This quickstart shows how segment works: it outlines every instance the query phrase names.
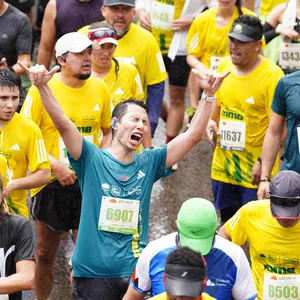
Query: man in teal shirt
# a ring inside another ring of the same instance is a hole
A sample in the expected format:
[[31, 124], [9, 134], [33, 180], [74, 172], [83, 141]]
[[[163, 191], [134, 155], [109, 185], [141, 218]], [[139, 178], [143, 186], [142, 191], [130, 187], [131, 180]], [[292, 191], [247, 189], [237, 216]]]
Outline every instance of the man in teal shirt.
[[105, 150], [99, 149], [83, 139], [74, 124], [66, 117], [47, 84], [51, 77], [60, 67], [55, 67], [49, 72], [42, 66], [38, 65], [29, 69], [24, 67], [32, 81], [37, 87], [40, 93], [42, 101], [54, 124], [59, 131], [63, 139], [70, 156], [70, 161], [78, 177], [82, 193], [82, 209], [78, 236], [73, 261], [74, 274], [73, 283], [73, 299], [120, 299], [128, 287], [129, 279], [140, 253], [146, 244], [148, 232], [148, 221], [151, 191], [154, 182], [160, 178], [169, 174], [169, 168], [183, 158], [203, 137], [210, 115], [215, 93], [221, 85], [224, 79], [229, 73], [222, 75], [215, 73], [209, 73], [203, 78], [197, 73], [199, 82], [204, 90], [203, 99], [200, 103], [189, 129], [162, 148], [145, 150], [142, 154], [135, 154], [134, 150], [141, 144], [148, 129], [148, 109], [140, 102], [133, 100], [126, 101], [117, 105], [113, 111], [112, 126], [113, 137], [110, 146]]

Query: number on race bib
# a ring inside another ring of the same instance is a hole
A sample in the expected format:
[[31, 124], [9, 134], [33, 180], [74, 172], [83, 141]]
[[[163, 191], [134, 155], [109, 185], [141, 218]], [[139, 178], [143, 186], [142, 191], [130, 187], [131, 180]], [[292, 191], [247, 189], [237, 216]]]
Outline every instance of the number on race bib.
[[137, 232], [139, 213], [139, 200], [124, 199], [118, 198], [114, 198], [103, 196], [101, 204], [99, 220], [98, 225], [98, 229], [103, 231], [107, 231], [120, 233], [125, 234], [133, 234]]
[[112, 208], [108, 208], [107, 210], [106, 217], [107, 220], [111, 220], [118, 221], [122, 220], [122, 222], [131, 222], [134, 212], [133, 210], [123, 210], [117, 209], [113, 210]]
[[289, 300], [293, 299], [300, 300], [299, 290], [300, 288], [300, 279], [299, 275], [288, 275], [270, 274], [266, 273], [264, 276], [264, 285], [263, 300]]
[[273, 297], [285, 299], [295, 299], [299, 297], [298, 288], [297, 286], [278, 286], [270, 285], [269, 288], [268, 294], [271, 298]]
[[220, 122], [220, 145], [222, 149], [226, 150], [245, 151], [246, 144], [245, 140], [246, 136], [246, 124], [245, 122], [241, 122], [225, 120], [221, 119]]
[[236, 142], [236, 141], [240, 142], [241, 140], [241, 134], [242, 133], [233, 131], [227, 130], [221, 130], [221, 138], [224, 140]]
[[292, 69], [296, 68], [300, 68], [300, 44], [296, 43], [282, 43], [280, 46], [279, 66], [283, 67], [292, 68]]

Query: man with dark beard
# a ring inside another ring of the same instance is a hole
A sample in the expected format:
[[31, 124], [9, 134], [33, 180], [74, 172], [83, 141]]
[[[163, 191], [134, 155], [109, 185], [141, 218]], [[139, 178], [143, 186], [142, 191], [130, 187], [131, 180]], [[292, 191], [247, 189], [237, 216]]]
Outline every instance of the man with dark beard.
[[[40, 94], [36, 87], [32, 86], [25, 101], [21, 114], [26, 117], [31, 118], [41, 129], [50, 161], [52, 172], [52, 179], [50, 184], [37, 189], [32, 190], [33, 200], [31, 212], [36, 221], [37, 239], [37, 257], [35, 291], [37, 300], [48, 299], [51, 292], [54, 275], [54, 259], [62, 234], [72, 229], [74, 234], [74, 240], [76, 241], [81, 208], [81, 194], [77, 178], [74, 172], [70, 167], [66, 149], [63, 141], [42, 104]], [[110, 125], [111, 121], [110, 98], [107, 87], [102, 80], [91, 77], [91, 59], [92, 47], [99, 47], [82, 34], [74, 32], [63, 35], [57, 42], [55, 47], [57, 60], [61, 68], [61, 72], [55, 75], [48, 84], [60, 104], [64, 112], [76, 126], [85, 139], [93, 143], [97, 146], [100, 146], [98, 134], [101, 128], [104, 136], [101, 146], [105, 145], [110, 139]]]

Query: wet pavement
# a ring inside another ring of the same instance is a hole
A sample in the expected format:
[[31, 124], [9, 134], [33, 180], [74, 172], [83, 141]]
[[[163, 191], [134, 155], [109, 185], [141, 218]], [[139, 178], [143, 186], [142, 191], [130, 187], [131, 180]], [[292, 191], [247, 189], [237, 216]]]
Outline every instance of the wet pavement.
[[[212, 153], [211, 149], [206, 141], [201, 141], [179, 164], [179, 169], [168, 177], [161, 180], [154, 185], [152, 194], [151, 203], [149, 231], [149, 241], [176, 230], [176, 226], [175, 222], [178, 211], [182, 203], [187, 199], [193, 197], [200, 197], [212, 200], [211, 187], [210, 172]], [[50, 300], [65, 300], [72, 299], [71, 294], [71, 288], [69, 280], [69, 261], [71, 258], [74, 247], [69, 234], [66, 234], [61, 242], [55, 264], [55, 279], [53, 289]], [[165, 139], [165, 123], [160, 120], [153, 143], [154, 147], [163, 146]], [[34, 300], [33, 291], [26, 293], [25, 300]]]

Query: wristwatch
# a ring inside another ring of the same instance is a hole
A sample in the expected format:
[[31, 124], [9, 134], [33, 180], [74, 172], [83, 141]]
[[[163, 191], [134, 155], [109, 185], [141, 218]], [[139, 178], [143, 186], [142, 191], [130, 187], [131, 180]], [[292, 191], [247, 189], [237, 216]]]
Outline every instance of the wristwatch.
[[204, 90], [202, 94], [202, 99], [205, 101], [209, 103], [211, 103], [217, 98], [214, 96], [207, 96], [204, 92]]

